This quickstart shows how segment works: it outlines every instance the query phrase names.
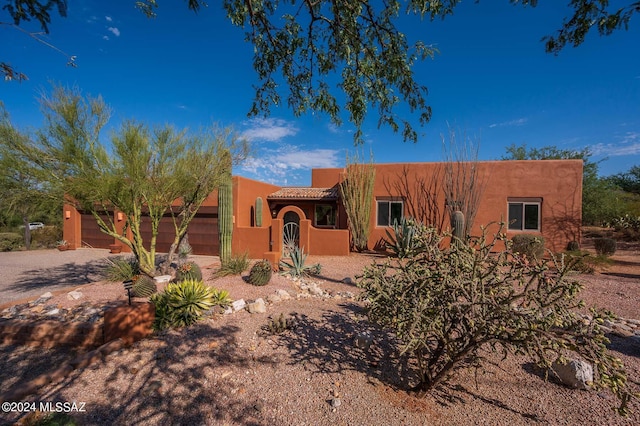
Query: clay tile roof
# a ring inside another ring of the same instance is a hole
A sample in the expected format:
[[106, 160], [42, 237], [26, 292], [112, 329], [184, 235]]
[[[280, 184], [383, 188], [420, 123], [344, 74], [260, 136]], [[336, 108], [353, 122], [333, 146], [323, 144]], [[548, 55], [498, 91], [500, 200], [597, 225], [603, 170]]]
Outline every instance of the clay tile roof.
[[326, 188], [296, 187], [284, 187], [279, 190], [271, 194], [266, 198], [271, 199], [291, 199], [302, 200], [300, 199], [309, 200], [336, 200], [338, 197], [338, 187]]

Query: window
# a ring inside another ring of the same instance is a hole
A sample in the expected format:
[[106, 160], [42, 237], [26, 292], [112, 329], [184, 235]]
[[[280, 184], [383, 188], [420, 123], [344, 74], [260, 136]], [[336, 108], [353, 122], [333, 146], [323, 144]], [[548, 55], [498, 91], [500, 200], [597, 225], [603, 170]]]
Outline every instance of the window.
[[526, 201], [518, 202], [510, 201], [508, 204], [508, 230], [540, 230], [540, 201]]
[[391, 226], [394, 222], [398, 222], [402, 219], [403, 213], [403, 205], [402, 201], [398, 201], [384, 200], [386, 201], [379, 200], [377, 203], [377, 226]]
[[326, 204], [315, 204], [315, 226], [335, 226], [336, 217], [335, 210], [334, 206]]

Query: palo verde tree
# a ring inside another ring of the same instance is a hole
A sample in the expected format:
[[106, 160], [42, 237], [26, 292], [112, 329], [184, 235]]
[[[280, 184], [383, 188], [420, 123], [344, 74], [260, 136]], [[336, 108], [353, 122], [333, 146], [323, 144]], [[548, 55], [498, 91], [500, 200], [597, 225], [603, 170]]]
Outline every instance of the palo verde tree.
[[[231, 162], [221, 160], [230, 157], [238, 161], [247, 154], [247, 146], [229, 131], [214, 129], [194, 135], [179, 132], [168, 126], [152, 129], [143, 124], [132, 121], [125, 122], [111, 137], [111, 151], [100, 140], [101, 131], [108, 120], [109, 110], [102, 99], [82, 95], [79, 90], [56, 87], [50, 96], [41, 100], [46, 125], [33, 139], [18, 147], [34, 166], [48, 174], [51, 185], [57, 186], [76, 207], [93, 215], [101, 231], [115, 238], [130, 248], [139, 262], [141, 271], [151, 276], [155, 275], [156, 242], [160, 221], [167, 212], [173, 220], [175, 234], [169, 257], [169, 263], [198, 209], [211, 192], [219, 186], [222, 177], [228, 173]], [[114, 208], [125, 215], [124, 231], [120, 232], [113, 219]], [[149, 220], [152, 235], [148, 241], [143, 240], [142, 221]]]
[[[572, 265], [563, 257], [552, 257], [551, 263], [533, 262], [509, 250], [510, 244], [501, 224], [494, 241], [487, 241], [485, 233], [468, 244], [441, 244], [443, 236], [434, 229], [417, 228], [414, 238], [420, 241], [404, 259], [396, 259], [366, 268], [358, 284], [363, 290], [362, 297], [370, 302], [367, 306], [369, 318], [392, 332], [398, 338], [402, 353], [414, 361], [415, 374], [413, 390], [423, 395], [450, 378], [456, 370], [463, 368], [483, 368], [483, 348], [499, 353], [525, 355], [540, 366], [548, 369], [556, 362], [564, 363], [572, 356], [581, 357], [595, 366], [594, 388], [609, 388], [620, 400], [620, 411], [625, 412], [629, 400], [633, 395], [627, 385], [623, 363], [606, 349], [608, 341], [600, 324], [612, 314], [602, 311], [592, 310], [590, 318], [584, 318], [575, 310], [584, 305], [578, 298], [581, 285], [570, 276]], [[508, 250], [498, 251], [497, 240], [505, 244]]]
[[[246, 29], [245, 39], [254, 46], [254, 67], [259, 80], [250, 114], [268, 113], [271, 106], [283, 104], [281, 88], [287, 87], [286, 102], [297, 116], [311, 110], [326, 113], [335, 124], [340, 124], [343, 109], [357, 129], [354, 136], [356, 142], [362, 142], [361, 126], [369, 109], [377, 110], [380, 125], [387, 125], [395, 131], [401, 131], [405, 140], [417, 141], [417, 133], [408, 119], [395, 113], [395, 107], [402, 102], [417, 114], [421, 124], [428, 122], [432, 112], [426, 101], [427, 88], [414, 79], [413, 67], [416, 62], [435, 55], [436, 49], [423, 41], [410, 41], [399, 26], [401, 15], [404, 23], [413, 24], [405, 15], [411, 15], [421, 20], [432, 20], [453, 14], [460, 0], [392, 0], [384, 2], [357, 0], [346, 2], [329, 1], [225, 0], [220, 4], [232, 24]], [[571, 17], [563, 22], [556, 34], [545, 38], [547, 52], [557, 53], [568, 44], [577, 46], [584, 42], [586, 34], [594, 28], [602, 35], [608, 35], [617, 30], [627, 28], [634, 13], [640, 11], [640, 2], [633, 1], [611, 7], [608, 0], [572, 0], [569, 5]], [[57, 10], [61, 16], [66, 16], [67, 0], [5, 0], [3, 8], [14, 22], [0, 21], [17, 29], [22, 21], [34, 19], [47, 33], [52, 11]], [[140, 0], [133, 3], [148, 16], [154, 17], [160, 2], [156, 0]], [[1, 62], [0, 71], [8, 78], [22, 79], [25, 75], [14, 71], [11, 65]], [[202, 0], [186, 0], [187, 6], [196, 13], [208, 4]], [[538, 0], [510, 0], [509, 3], [535, 7]], [[335, 76], [339, 82], [332, 88], [329, 82]], [[75, 64], [74, 57], [70, 57], [70, 64]]]
[[32, 167], [15, 147], [25, 143], [29, 138], [20, 132], [12, 126], [8, 115], [0, 102], [0, 204], [5, 212], [19, 216], [24, 228], [24, 239], [25, 247], [29, 250], [31, 241], [31, 234], [29, 226], [35, 215], [52, 208], [60, 212], [62, 205], [60, 193], [46, 182], [38, 170]]
[[347, 154], [344, 177], [339, 186], [344, 207], [347, 215], [351, 237], [351, 244], [354, 249], [358, 251], [364, 251], [368, 249], [368, 241], [370, 228], [370, 218], [373, 199], [373, 195], [375, 180], [375, 168], [373, 162], [373, 155], [371, 155], [371, 161], [367, 164], [358, 160], [357, 154], [351, 160]]

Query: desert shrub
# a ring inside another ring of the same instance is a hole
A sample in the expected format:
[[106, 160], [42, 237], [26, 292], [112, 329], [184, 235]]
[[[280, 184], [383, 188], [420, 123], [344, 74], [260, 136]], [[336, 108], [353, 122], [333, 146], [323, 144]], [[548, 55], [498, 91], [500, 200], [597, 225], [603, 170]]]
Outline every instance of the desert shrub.
[[572, 252], [579, 251], [580, 249], [580, 245], [577, 241], [573, 240], [567, 244], [567, 251]]
[[188, 279], [198, 280], [202, 280], [203, 276], [200, 267], [196, 263], [192, 261], [188, 261], [181, 264], [177, 267], [175, 280], [178, 282]]
[[495, 240], [488, 243], [483, 235], [472, 245], [453, 244], [445, 248], [435, 245], [416, 255], [403, 260], [389, 260], [383, 264], [374, 264], [366, 268], [358, 284], [363, 290], [362, 297], [369, 302], [367, 309], [369, 319], [393, 332], [400, 345], [401, 353], [412, 358], [417, 380], [412, 390], [425, 393], [444, 381], [457, 369], [473, 366], [482, 367], [481, 348], [490, 348], [506, 355], [510, 353], [528, 355], [537, 365], [548, 368], [557, 360], [561, 361], [573, 353], [596, 365], [597, 371], [594, 387], [609, 387], [621, 400], [620, 410], [624, 411], [631, 394], [627, 388], [624, 367], [619, 359], [608, 352], [605, 345], [608, 341], [599, 325], [605, 318], [613, 318], [611, 313], [592, 310], [593, 321], [585, 322], [574, 310], [583, 304], [576, 298], [582, 286], [568, 275], [571, 267], [564, 256], [552, 256], [550, 262], [530, 262], [519, 256], [510, 256], [506, 250], [492, 253], [505, 238], [500, 229]]
[[4, 252], [16, 250], [20, 248], [23, 242], [23, 238], [20, 234], [16, 233], [9, 232], [0, 233], [0, 252]]
[[541, 235], [527, 234], [519, 234], [514, 236], [511, 241], [511, 248], [512, 252], [521, 254], [532, 260], [541, 259], [544, 254], [544, 239]]
[[42, 228], [36, 229], [31, 231], [31, 244], [32, 248], [54, 248], [57, 246], [56, 242], [62, 238], [62, 231], [59, 227], [53, 226], [46, 226]]
[[399, 223], [395, 222], [392, 226], [392, 232], [386, 230], [387, 237], [385, 240], [387, 248], [392, 251], [394, 255], [401, 259], [414, 254], [422, 250], [424, 241], [416, 236], [422, 234], [426, 228], [422, 223], [412, 218], [403, 217]]
[[134, 256], [123, 256], [119, 257], [108, 259], [103, 273], [107, 280], [113, 282], [133, 280], [134, 277], [140, 274], [139, 264]]
[[281, 260], [279, 265], [284, 274], [288, 274], [292, 277], [302, 277], [312, 275], [319, 275], [321, 272], [321, 264], [309, 265], [305, 265], [308, 254], [304, 253], [303, 249], [299, 247], [296, 247], [290, 251], [290, 256], [289, 260]]
[[597, 254], [606, 256], [615, 254], [617, 247], [616, 240], [609, 238], [598, 238], [594, 240], [594, 246]]
[[230, 303], [229, 294], [226, 290], [217, 290], [204, 284], [202, 280], [188, 279], [180, 282], [168, 284], [164, 292], [153, 295], [150, 299], [155, 306], [156, 313], [153, 326], [154, 330], [161, 330], [171, 327], [181, 327], [188, 326], [193, 324], [202, 318], [204, 312], [216, 306], [220, 306], [225, 307]]
[[249, 283], [255, 286], [262, 286], [266, 285], [270, 281], [272, 274], [272, 268], [271, 263], [267, 260], [260, 260], [254, 264], [250, 271], [248, 279]]
[[241, 255], [233, 255], [227, 260], [222, 263], [220, 269], [216, 272], [216, 276], [222, 277], [220, 276], [238, 275], [245, 271], [248, 267], [250, 262], [249, 261], [248, 255], [249, 254], [245, 253]]
[[138, 275], [132, 278], [133, 283], [131, 292], [133, 297], [142, 297], [140, 298], [150, 297], [157, 292], [157, 285], [155, 281], [150, 277], [146, 275]]
[[640, 216], [635, 216], [628, 214], [615, 218], [610, 221], [606, 226], [613, 227], [616, 231], [627, 230], [625, 229], [632, 230], [638, 232], [640, 231]]

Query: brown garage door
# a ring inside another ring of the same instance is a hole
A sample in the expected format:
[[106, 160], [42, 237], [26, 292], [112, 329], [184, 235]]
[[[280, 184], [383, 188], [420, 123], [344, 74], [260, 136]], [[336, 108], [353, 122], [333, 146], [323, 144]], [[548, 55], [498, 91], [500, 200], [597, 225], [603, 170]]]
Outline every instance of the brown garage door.
[[[198, 212], [189, 225], [188, 234], [188, 238], [194, 254], [203, 255], [219, 255], [218, 224], [218, 220], [217, 207], [201, 207]], [[158, 234], [156, 242], [156, 251], [162, 253], [168, 252], [175, 236], [175, 231], [171, 216], [168, 214], [164, 216], [159, 225]], [[148, 250], [151, 236], [151, 228], [149, 219], [146, 215], [142, 221], [141, 228], [141, 232], [145, 246]]]
[[[85, 212], [81, 212], [81, 237], [82, 245], [95, 248], [107, 248], [114, 243], [114, 238], [107, 235], [100, 231], [96, 219], [89, 213]], [[104, 221], [108, 220], [106, 215], [101, 215]]]
[[[193, 254], [204, 255], [219, 255], [218, 220], [218, 207], [201, 207], [189, 226], [188, 234], [189, 242], [193, 250]], [[90, 213], [81, 213], [82, 227], [81, 233], [83, 245], [96, 248], [107, 248], [115, 240], [100, 231], [96, 221]], [[173, 241], [175, 232], [171, 216], [166, 214], [160, 222], [156, 244], [156, 251], [160, 253], [167, 253]], [[151, 234], [151, 226], [148, 216], [142, 216], [141, 232], [145, 247], [149, 249]]]

